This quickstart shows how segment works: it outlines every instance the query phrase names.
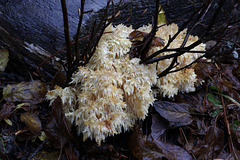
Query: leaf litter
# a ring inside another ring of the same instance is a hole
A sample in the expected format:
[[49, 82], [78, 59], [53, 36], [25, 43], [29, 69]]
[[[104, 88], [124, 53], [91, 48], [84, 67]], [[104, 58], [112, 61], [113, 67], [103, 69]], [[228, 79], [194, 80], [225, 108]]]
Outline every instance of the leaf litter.
[[[206, 82], [201, 86], [199, 86], [196, 92], [189, 94], [181, 93], [173, 99], [162, 99], [155, 102], [149, 111], [149, 115], [143, 122], [138, 124], [130, 133], [124, 133], [118, 136], [107, 138], [106, 142], [99, 146], [89, 140], [83, 143], [82, 138], [71, 132], [63, 113], [61, 101], [58, 99], [53, 103], [52, 112], [45, 108], [44, 96], [46, 92], [46, 87], [41, 81], [23, 82], [17, 84], [9, 85], [4, 88], [0, 111], [0, 122], [2, 126], [0, 137], [1, 158], [7, 155], [12, 159], [14, 157], [23, 158], [32, 155], [36, 157], [47, 158], [51, 154], [55, 155], [55, 159], [61, 158], [65, 159], [79, 159], [80, 157], [101, 159], [105, 157], [120, 159], [206, 159], [218, 158], [227, 159], [234, 159], [239, 156], [240, 142], [239, 97], [240, 99], [239, 91], [240, 87], [238, 66], [225, 64], [218, 65], [204, 62], [195, 66], [200, 81], [204, 80]], [[30, 147], [25, 147], [21, 142], [27, 140], [27, 137], [34, 141], [28, 143]], [[46, 140], [52, 142], [44, 145], [42, 151], [37, 151], [38, 147]], [[47, 139], [36, 138], [36, 136], [46, 132]], [[4, 120], [9, 120], [14, 126], [9, 126]], [[24, 149], [17, 150], [16, 144]], [[50, 148], [50, 152], [46, 152], [46, 148]], [[224, 116], [227, 115], [227, 124]], [[10, 157], [9, 153], [14, 153]], [[226, 113], [224, 114], [224, 106]], [[31, 154], [37, 152], [36, 154]]]

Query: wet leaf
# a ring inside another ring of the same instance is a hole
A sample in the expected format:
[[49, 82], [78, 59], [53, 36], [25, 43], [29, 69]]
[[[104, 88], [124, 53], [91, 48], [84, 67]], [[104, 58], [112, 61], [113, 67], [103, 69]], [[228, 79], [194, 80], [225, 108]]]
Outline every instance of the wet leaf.
[[64, 73], [60, 70], [55, 74], [55, 75], [52, 81], [51, 89], [52, 88], [53, 89], [55, 85], [62, 86], [65, 84], [66, 77]]
[[212, 94], [208, 93], [207, 96], [208, 101], [212, 102], [215, 106], [221, 106], [221, 102], [215, 98]]
[[187, 151], [180, 147], [176, 145], [168, 143], [158, 140], [151, 138], [150, 137], [146, 139], [146, 137], [145, 137], [140, 129], [141, 128], [135, 128], [130, 138], [129, 147], [132, 153], [135, 157], [136, 158], [140, 160], [143, 159], [160, 159], [167, 158], [165, 159], [184, 160], [191, 160], [192, 158], [190, 154]]
[[229, 156], [224, 159], [226, 160], [238, 160], [240, 156], [240, 151], [234, 148], [233, 147], [233, 151], [232, 154], [231, 152]]
[[232, 139], [234, 146], [236, 146], [237, 149], [240, 150], [240, 128], [239, 121], [234, 121], [234, 122], [231, 128], [232, 138]]
[[162, 9], [159, 11], [158, 18], [158, 24], [165, 23], [167, 23], [165, 15], [165, 13], [160, 5], [159, 9]]
[[191, 124], [192, 120], [192, 118], [188, 110], [190, 107], [189, 105], [185, 104], [179, 104], [171, 102], [163, 101], [156, 101], [153, 106], [154, 106], [155, 110], [165, 119], [169, 122], [169, 126], [174, 128], [177, 127], [183, 126]]
[[209, 103], [206, 99], [206, 90], [205, 92], [202, 88], [200, 91], [192, 93], [179, 93], [176, 97], [176, 102], [178, 103], [182, 103], [190, 105], [188, 106], [192, 106], [194, 107], [190, 108], [190, 112], [200, 113], [202, 114], [206, 109], [207, 106], [208, 108]]
[[151, 134], [151, 136], [155, 139], [159, 139], [164, 133], [167, 130], [168, 126], [169, 125], [167, 125], [165, 120], [158, 114], [154, 114], [152, 118]]
[[1, 136], [0, 139], [0, 153], [5, 154], [6, 152], [4, 141]]
[[44, 102], [46, 92], [47, 92], [45, 85], [41, 81], [35, 80], [37, 81], [26, 82], [22, 82], [17, 84], [9, 85], [3, 88], [3, 95], [6, 101], [13, 102], [28, 102], [33, 104], [37, 104], [42, 102], [43, 100]]
[[9, 53], [7, 49], [0, 49], [0, 72], [1, 72], [5, 71], [5, 69], [7, 65], [9, 58], [8, 60]]
[[210, 75], [211, 77], [214, 73], [216, 69], [214, 65], [215, 64], [209, 63], [207, 63], [207, 60], [202, 60], [204, 59], [200, 60], [203, 61], [198, 63], [194, 66], [194, 70], [197, 75], [198, 83], [202, 82], [204, 80], [205, 82]]
[[[141, 58], [139, 57], [144, 57], [143, 55], [147, 54], [147, 51], [146, 53], [142, 50], [145, 45], [146, 45], [147, 41], [144, 41], [148, 39], [149, 35], [148, 33], [137, 30], [134, 30], [134, 31], [130, 33], [128, 38], [129, 38], [132, 43], [132, 45], [130, 51], [129, 50], [130, 59], [136, 57]], [[153, 37], [152, 42], [151, 40], [151, 45], [154, 46], [164, 46], [164, 40], [160, 37]]]
[[12, 112], [12, 111], [15, 107], [16, 106], [12, 103], [8, 102], [3, 105], [1, 110], [0, 111], [0, 121], [3, 119], [8, 119], [10, 116]]
[[152, 42], [152, 45], [155, 46], [160, 47], [165, 45], [164, 41], [165, 40], [160, 37], [155, 37]]
[[135, 30], [129, 34], [129, 37], [130, 41], [133, 41], [137, 39], [139, 40], [143, 40], [144, 36], [148, 35], [147, 34], [146, 32], [142, 32], [137, 30]]
[[64, 146], [64, 149], [67, 159], [72, 160], [78, 160], [79, 158], [79, 153], [77, 152], [79, 152], [74, 146], [71, 142], [70, 143], [66, 143], [68, 144]]
[[216, 92], [220, 92], [220, 89], [214, 86], [208, 86], [209, 89]]
[[196, 159], [209, 159], [216, 158], [219, 154], [223, 148], [224, 146], [224, 131], [217, 127], [213, 125], [210, 126], [203, 141], [199, 144], [197, 145], [193, 151], [194, 155], [199, 158]]
[[218, 109], [213, 110], [211, 115], [213, 118], [217, 116], [218, 114], [222, 112], [223, 109], [218, 108]]
[[52, 107], [51, 116], [47, 124], [45, 129], [45, 133], [49, 139], [51, 141], [52, 141], [55, 148], [63, 148], [65, 144], [71, 140], [72, 139], [74, 139], [71, 134], [70, 131], [69, 127], [66, 120], [64, 112], [62, 108], [63, 107], [62, 104], [61, 100], [59, 97], [53, 102]]
[[25, 123], [30, 131], [36, 135], [41, 135], [41, 131], [42, 127], [41, 122], [37, 115], [33, 113], [27, 112], [22, 114], [21, 113], [21, 117], [20, 120]]
[[42, 141], [43, 141], [47, 138], [45, 132], [41, 132], [41, 135], [37, 137], [41, 140]]
[[12, 121], [8, 119], [4, 119], [4, 120], [8, 125], [12, 126]]
[[41, 160], [58, 160], [59, 159], [60, 151], [54, 151], [50, 152], [42, 151], [43, 152], [38, 152], [35, 157], [35, 158], [32, 159]]

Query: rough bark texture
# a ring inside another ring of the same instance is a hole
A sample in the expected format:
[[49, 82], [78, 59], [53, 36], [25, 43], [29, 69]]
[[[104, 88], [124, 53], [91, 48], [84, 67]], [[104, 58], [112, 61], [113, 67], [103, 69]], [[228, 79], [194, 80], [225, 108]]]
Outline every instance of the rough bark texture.
[[[9, 50], [10, 56], [9, 55], [10, 60], [5, 72], [0, 74], [0, 81], [15, 81], [30, 80], [29, 72], [34, 78], [40, 79], [40, 75], [32, 74], [37, 72], [36, 67], [49, 56], [65, 46], [63, 27], [63, 21], [61, 7], [61, 2], [58, 0], [49, 1], [49, 0], [36, 1], [28, 0], [22, 0], [12, 1], [4, 0], [0, 2], [0, 48], [5, 48]], [[67, 1], [69, 24], [71, 37], [75, 34], [78, 22], [78, 9], [80, 6], [80, 0], [73, 0], [71, 1]], [[51, 80], [55, 72], [57, 67], [49, 63], [49, 62], [43, 66], [41, 74], [43, 79], [47, 81]], [[90, 0], [86, 2], [85, 10], [93, 9], [96, 11], [104, 7], [105, 3], [97, 3], [93, 0]], [[88, 19], [91, 13], [84, 15], [83, 24], [87, 18]]]

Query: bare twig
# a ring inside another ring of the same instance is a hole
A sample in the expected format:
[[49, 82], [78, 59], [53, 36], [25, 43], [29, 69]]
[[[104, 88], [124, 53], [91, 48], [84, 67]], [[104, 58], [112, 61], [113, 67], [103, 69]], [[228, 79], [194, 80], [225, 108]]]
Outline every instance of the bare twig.
[[41, 149], [43, 148], [47, 141], [47, 139], [45, 139], [38, 147], [33, 154], [29, 157], [28, 156], [28, 160], [32, 160]]
[[130, 15], [126, 21], [125, 23], [129, 21], [131, 19], [132, 15], [132, 4], [130, 7]]
[[68, 18], [67, 9], [66, 2], [65, 0], [61, 0], [62, 9], [64, 24], [64, 26], [65, 40], [67, 48], [67, 66], [68, 70], [67, 75], [67, 79], [66, 79], [68, 83], [70, 81], [72, 72], [71, 71], [72, 63], [72, 59], [71, 44], [69, 32]]
[[75, 55], [77, 64], [79, 63], [80, 59], [78, 51], [79, 50], [78, 43], [77, 44], [79, 37], [81, 28], [84, 11], [84, 8], [85, 0], [81, 0], [81, 9], [79, 9], [79, 20], [78, 27], [76, 35], [75, 44]]
[[151, 31], [146, 38], [144, 38], [143, 42], [143, 46], [140, 51], [141, 56], [141, 60], [144, 61], [147, 57], [147, 52], [149, 51], [151, 44], [152, 41], [156, 34], [158, 22], [159, 6], [159, 0], [156, 0], [155, 9], [155, 13], [153, 19], [152, 29]]

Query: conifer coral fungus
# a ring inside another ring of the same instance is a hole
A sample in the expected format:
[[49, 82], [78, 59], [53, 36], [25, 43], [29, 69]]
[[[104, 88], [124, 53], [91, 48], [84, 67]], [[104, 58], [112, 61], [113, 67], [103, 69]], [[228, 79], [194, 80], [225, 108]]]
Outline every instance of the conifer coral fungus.
[[[101, 37], [95, 52], [86, 66], [80, 66], [72, 77], [71, 86], [63, 89], [57, 86], [53, 90], [48, 92], [47, 97], [51, 102], [59, 96], [62, 100], [66, 117], [70, 123], [76, 125], [79, 133], [83, 133], [83, 139], [86, 140], [88, 138], [94, 139], [100, 145], [103, 140], [108, 136], [121, 133], [130, 129], [134, 124], [137, 119], [144, 119], [147, 115], [149, 106], [154, 102], [154, 98], [151, 87], [156, 84], [160, 89], [160, 92], [164, 95], [171, 96], [175, 95], [179, 91], [184, 91], [188, 92], [194, 90], [194, 84], [196, 81], [196, 76], [193, 70], [184, 70], [178, 74], [173, 75], [165, 78], [157, 79], [157, 74], [170, 63], [166, 60], [162, 61], [156, 71], [156, 64], [143, 65], [139, 63], [141, 59], [137, 58], [130, 59], [128, 54], [132, 43], [127, 37], [134, 30], [121, 24], [115, 27], [111, 25], [104, 30], [107, 32], [112, 31], [111, 33], [105, 34]], [[159, 29], [158, 35], [166, 40], [169, 34], [174, 34], [177, 26], [173, 24]], [[180, 64], [184, 65], [199, 56], [194, 54], [191, 56], [179, 58], [179, 61], [187, 61]], [[186, 33], [182, 33], [173, 44], [177, 48], [182, 41], [182, 36]], [[150, 25], [139, 29], [145, 31], [150, 31]], [[149, 52], [149, 55], [160, 48], [152, 47]], [[193, 36], [193, 41], [195, 40]]]
[[[197, 81], [197, 76], [192, 68], [184, 68], [186, 69], [180, 70], [180, 71], [168, 74], [164, 77], [158, 78], [156, 86], [160, 89], [158, 90], [164, 97], [166, 96], [170, 98], [177, 94], [179, 92], [191, 92], [195, 91], [195, 89], [194, 85]], [[173, 24], [165, 26], [160, 27], [156, 33], [156, 36], [160, 37], [166, 41], [164, 42], [168, 42], [169, 38], [170, 35], [172, 38], [174, 34], [178, 32], [178, 27], [177, 25], [173, 23]], [[199, 53], [187, 53], [186, 51], [186, 53], [182, 55], [177, 58], [178, 65], [176, 65], [175, 69], [179, 69], [191, 63], [203, 54]], [[168, 49], [174, 49], [179, 48], [182, 44], [187, 33], [187, 29], [186, 29], [179, 33], [179, 34], [170, 44]], [[159, 61], [157, 67], [157, 71], [159, 75], [162, 72], [171, 64], [172, 60], [173, 59], [164, 59], [166, 60]], [[196, 36], [189, 35], [186, 45], [187, 47], [198, 40], [198, 37]], [[150, 55], [159, 50], [163, 48], [165, 46], [154, 46], [149, 50], [148, 55]], [[205, 51], [205, 44], [201, 43], [201, 44], [192, 49], [191, 51]], [[151, 25], [147, 25], [149, 26], [144, 26], [138, 29], [140, 31], [149, 33], [152, 29]], [[157, 56], [159, 57], [167, 55], [174, 53], [175, 52], [164, 52], [160, 54]]]

